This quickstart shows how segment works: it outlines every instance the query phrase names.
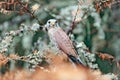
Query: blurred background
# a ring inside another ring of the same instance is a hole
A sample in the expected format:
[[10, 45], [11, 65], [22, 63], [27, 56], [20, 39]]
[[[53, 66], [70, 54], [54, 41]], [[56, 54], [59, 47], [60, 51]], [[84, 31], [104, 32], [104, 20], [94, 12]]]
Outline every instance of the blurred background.
[[[106, 5], [110, 6], [108, 7], [101, 7], [97, 6], [94, 1], [90, 0], [81, 0], [80, 3], [76, 0], [21, 0], [24, 2], [28, 3], [28, 9], [33, 12], [35, 16], [39, 19], [40, 25], [41, 28], [45, 24], [48, 19], [54, 18], [58, 20], [60, 26], [66, 31], [70, 26], [76, 15], [75, 23], [76, 21], [76, 23], [75, 27], [73, 31], [74, 39], [78, 42], [84, 42], [91, 52], [92, 53], [96, 54], [96, 52], [106, 53], [111, 55], [114, 56], [117, 61], [119, 61], [120, 59], [120, 6], [119, 2], [115, 2], [108, 3], [109, 0], [106, 0]], [[21, 56], [27, 55], [32, 53], [32, 51], [36, 49], [41, 51], [45, 48], [49, 47], [49, 42], [48, 36], [46, 32], [42, 30], [37, 30], [39, 26], [38, 24], [38, 20], [30, 15], [30, 14], [26, 12], [22, 14], [14, 12], [4, 12], [1, 6], [0, 21], [0, 41], [2, 41], [8, 32], [12, 31], [23, 30], [23, 33], [21, 33], [13, 38], [14, 39], [8, 38], [8, 42], [4, 43], [5, 44], [0, 43], [0, 48], [2, 51], [2, 45], [6, 45], [8, 50], [4, 53], [7, 55], [14, 53], [15, 53]], [[111, 63], [107, 60], [103, 60], [96, 56], [98, 65], [102, 72], [106, 73], [111, 72], [115, 73], [119, 72], [115, 65], [117, 64], [115, 63]], [[11, 69], [15, 69], [15, 63], [16, 62], [12, 61], [8, 63], [8, 67]], [[26, 65], [28, 65], [23, 62], [19, 61], [17, 65], [16, 66], [22, 67]], [[4, 72], [5, 68], [6, 65], [1, 68], [1, 72]], [[102, 5], [103, 1], [99, 2], [100, 6], [104, 6]], [[22, 9], [17, 6], [18, 11]], [[29, 28], [33, 30], [32, 32], [28, 30]], [[9, 43], [9, 40], [13, 40], [11, 41]], [[5, 0], [1, 0], [1, 2], [3, 1]]]

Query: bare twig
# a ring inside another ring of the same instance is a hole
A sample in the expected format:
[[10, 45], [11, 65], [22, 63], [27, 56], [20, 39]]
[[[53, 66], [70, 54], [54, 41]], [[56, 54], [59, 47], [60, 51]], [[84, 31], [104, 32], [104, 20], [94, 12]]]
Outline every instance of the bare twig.
[[76, 25], [75, 21], [77, 16], [77, 14], [79, 10], [79, 3], [77, 9], [77, 10], [74, 17], [72, 22], [69, 28], [66, 32], [67, 34], [72, 33], [72, 32]]
[[41, 23], [37, 16], [33, 15], [35, 14], [33, 13], [27, 8], [18, 0], [17, 0], [19, 3], [25, 10], [26, 11], [34, 18], [38, 21], [39, 25], [43, 25], [42, 21]]

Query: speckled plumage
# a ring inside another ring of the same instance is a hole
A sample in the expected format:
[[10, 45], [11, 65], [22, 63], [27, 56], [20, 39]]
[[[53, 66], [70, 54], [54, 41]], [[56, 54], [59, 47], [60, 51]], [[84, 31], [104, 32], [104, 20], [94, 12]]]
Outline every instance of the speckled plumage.
[[54, 43], [56, 47], [57, 47], [61, 50], [74, 62], [78, 63], [82, 63], [78, 56], [78, 55], [73, 45], [71, 40], [70, 40], [68, 36], [59, 26], [55, 19], [51, 19], [47, 21], [46, 25], [45, 25], [48, 31], [48, 36], [49, 34], [50, 39], [52, 42], [53, 43]]
[[53, 40], [53, 42], [58, 48], [64, 52], [64, 53], [73, 55], [73, 56], [77, 57], [77, 55], [75, 54], [77, 54], [71, 41], [67, 35], [60, 27], [55, 27], [57, 28], [50, 28], [52, 29], [48, 30], [48, 33], [51, 39], [52, 42]]

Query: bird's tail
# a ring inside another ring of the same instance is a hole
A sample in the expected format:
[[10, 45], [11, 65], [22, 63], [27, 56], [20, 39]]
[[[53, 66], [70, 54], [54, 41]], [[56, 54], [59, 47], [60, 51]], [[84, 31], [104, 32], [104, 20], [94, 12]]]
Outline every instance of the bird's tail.
[[79, 64], [84, 65], [80, 58], [76, 58], [75, 56], [67, 54], [67, 55], [70, 59], [70, 60], [76, 64]]

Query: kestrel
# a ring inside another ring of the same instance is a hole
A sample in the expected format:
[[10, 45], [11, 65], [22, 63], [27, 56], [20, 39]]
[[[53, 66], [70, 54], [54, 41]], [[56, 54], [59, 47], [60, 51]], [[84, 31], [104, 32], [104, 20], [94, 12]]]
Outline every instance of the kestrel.
[[67, 55], [69, 59], [73, 62], [78, 64], [82, 64], [82, 62], [79, 57], [74, 47], [72, 42], [68, 36], [62, 29], [62, 28], [59, 27], [57, 20], [53, 19], [49, 19], [51, 20], [48, 20], [45, 26], [48, 32], [48, 34], [52, 43], [56, 46]]

